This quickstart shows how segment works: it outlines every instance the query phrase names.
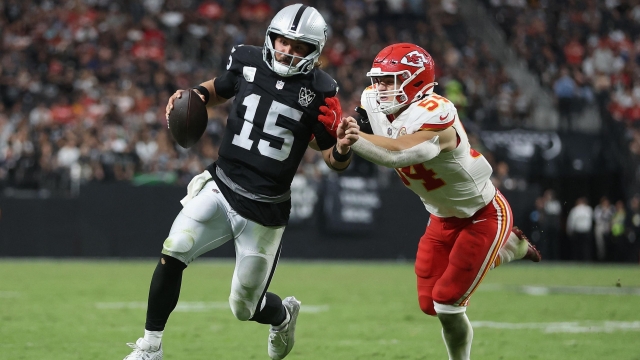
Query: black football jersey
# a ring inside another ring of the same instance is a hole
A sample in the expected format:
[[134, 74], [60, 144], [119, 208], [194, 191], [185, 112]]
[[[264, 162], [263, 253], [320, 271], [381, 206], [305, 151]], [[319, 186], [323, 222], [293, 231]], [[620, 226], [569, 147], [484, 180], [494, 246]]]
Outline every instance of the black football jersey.
[[[219, 151], [219, 159], [208, 169], [216, 179], [215, 166], [219, 167], [227, 178], [250, 193], [274, 198], [288, 193], [294, 176], [311, 139], [315, 136], [320, 149], [328, 149], [337, 142], [318, 120], [320, 106], [324, 104], [324, 98], [335, 96], [338, 88], [334, 79], [320, 69], [314, 69], [308, 74], [281, 77], [269, 68], [263, 60], [262, 48], [255, 46], [238, 46], [232, 50], [226, 72], [216, 78], [214, 84], [217, 95], [227, 98], [234, 98]], [[222, 191], [236, 211], [247, 218], [268, 226], [285, 225], [289, 218], [290, 202], [270, 203], [249, 199], [228, 188]]]

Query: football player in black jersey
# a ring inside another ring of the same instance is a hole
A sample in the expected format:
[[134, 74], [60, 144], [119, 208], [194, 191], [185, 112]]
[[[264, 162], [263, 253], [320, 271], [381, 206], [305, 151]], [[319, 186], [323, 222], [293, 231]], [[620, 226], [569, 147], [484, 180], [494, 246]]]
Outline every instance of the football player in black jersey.
[[[236, 264], [231, 284], [229, 303], [235, 318], [271, 325], [268, 343], [268, 353], [271, 359], [283, 359], [293, 348], [295, 327], [300, 304], [293, 296], [283, 299], [267, 290], [281, 252], [281, 238], [291, 212], [290, 185], [311, 139], [329, 167], [338, 171], [346, 169], [351, 159], [351, 146], [358, 138], [358, 124], [340, 119], [338, 113], [326, 126], [317, 119], [326, 98], [334, 97], [338, 89], [335, 80], [317, 67], [317, 61], [326, 41], [327, 25], [319, 12], [313, 7], [296, 4], [286, 7], [277, 13], [267, 29], [264, 46], [237, 46], [231, 52], [226, 71], [214, 79], [205, 82], [195, 88], [207, 105], [219, 105], [234, 97], [219, 153], [219, 159], [189, 183], [187, 195], [182, 201], [184, 207], [175, 220], [162, 249], [162, 255], [151, 280], [144, 336], [135, 343], [128, 344], [134, 351], [124, 359], [158, 360], [163, 358], [161, 339], [168, 318], [178, 301], [183, 270], [196, 258], [230, 240], [234, 240], [236, 251]], [[167, 102], [167, 118], [175, 100], [185, 90], [178, 90]]]

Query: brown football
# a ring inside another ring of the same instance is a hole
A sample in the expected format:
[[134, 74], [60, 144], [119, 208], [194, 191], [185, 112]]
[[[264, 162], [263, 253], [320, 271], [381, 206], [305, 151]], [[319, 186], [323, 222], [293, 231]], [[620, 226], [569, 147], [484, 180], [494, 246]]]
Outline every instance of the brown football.
[[188, 148], [194, 145], [202, 136], [207, 126], [208, 117], [206, 105], [194, 90], [191, 89], [183, 92], [180, 98], [175, 99], [168, 121], [168, 125], [171, 133], [176, 142], [183, 148]]

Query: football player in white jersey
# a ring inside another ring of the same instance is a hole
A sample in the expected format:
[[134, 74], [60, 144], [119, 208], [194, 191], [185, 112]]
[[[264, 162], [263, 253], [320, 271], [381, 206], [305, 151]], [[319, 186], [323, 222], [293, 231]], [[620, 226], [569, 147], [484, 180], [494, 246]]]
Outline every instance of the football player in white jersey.
[[[415, 265], [419, 303], [423, 312], [439, 318], [450, 360], [469, 360], [473, 331], [465, 312], [471, 296], [490, 268], [513, 260], [525, 258], [536, 262], [540, 261], [540, 255], [518, 228], [512, 226], [512, 213], [508, 202], [489, 180], [493, 169], [485, 158], [471, 147], [454, 105], [447, 99], [433, 92], [435, 86], [434, 61], [425, 50], [413, 44], [401, 43], [386, 47], [377, 55], [368, 74], [373, 84], [362, 93], [362, 109], [357, 110], [366, 120], [362, 122], [359, 139], [351, 148], [360, 156], [379, 165], [394, 168], [404, 184], [421, 198], [430, 215], [425, 233], [420, 240]], [[340, 107], [327, 99], [328, 107], [321, 108], [322, 112], [341, 112]]]

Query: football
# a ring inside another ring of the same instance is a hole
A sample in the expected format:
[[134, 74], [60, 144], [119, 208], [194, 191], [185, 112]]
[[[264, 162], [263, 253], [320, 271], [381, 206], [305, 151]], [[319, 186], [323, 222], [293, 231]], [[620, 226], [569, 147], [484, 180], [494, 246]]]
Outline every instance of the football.
[[207, 126], [208, 117], [206, 105], [194, 90], [192, 89], [183, 92], [180, 98], [175, 99], [168, 121], [168, 126], [173, 137], [178, 144], [184, 148], [188, 148], [194, 145], [200, 138], [203, 134]]

